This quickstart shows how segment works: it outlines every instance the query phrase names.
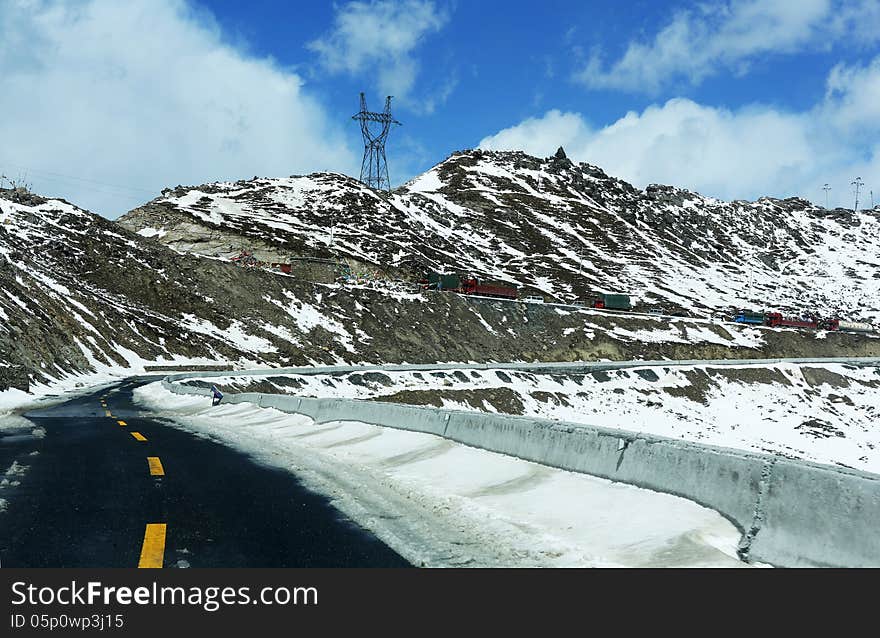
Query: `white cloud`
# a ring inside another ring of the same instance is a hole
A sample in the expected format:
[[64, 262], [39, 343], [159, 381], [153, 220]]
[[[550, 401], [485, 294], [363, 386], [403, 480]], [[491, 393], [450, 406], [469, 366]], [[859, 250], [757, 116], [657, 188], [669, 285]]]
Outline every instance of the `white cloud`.
[[880, 125], [880, 56], [865, 66], [847, 66], [840, 64], [833, 68], [826, 84], [825, 117], [833, 121], [835, 127], [844, 131], [849, 135], [863, 134], [876, 131]]
[[805, 50], [823, 50], [839, 42], [862, 44], [880, 39], [880, 3], [876, 0], [734, 0], [714, 5], [700, 5], [697, 9], [681, 11], [648, 43], [631, 42], [621, 58], [606, 68], [598, 52], [594, 52], [585, 66], [575, 76], [576, 80], [594, 89], [617, 89], [653, 93], [668, 83], [682, 80], [695, 84], [725, 69], [738, 75], [745, 73], [754, 60], [770, 54], [787, 54]]
[[865, 67], [838, 66], [828, 77], [826, 98], [806, 112], [791, 112], [760, 105], [733, 110], [702, 105], [680, 97], [645, 109], [642, 113], [631, 112], [604, 128], [593, 128], [581, 114], [552, 110], [537, 118], [531, 118], [482, 140], [478, 146], [488, 149], [521, 149], [540, 156], [549, 156], [562, 144], [572, 160], [589, 162], [640, 187], [656, 182], [680, 186], [725, 199], [752, 199], [765, 195], [782, 197], [799, 196], [824, 204], [823, 183], [832, 184], [831, 205], [852, 206], [849, 183], [858, 175], [866, 181], [866, 190], [876, 187], [880, 196], [880, 57]]
[[[356, 173], [359, 156], [353, 149], [356, 140], [329, 119], [320, 104], [304, 90], [302, 79], [268, 59], [258, 59], [228, 44], [208, 15], [196, 14], [184, 0], [51, 0], [10, 0], [0, 13], [0, 169], [18, 175], [26, 172], [36, 191], [61, 196], [111, 218], [148, 199], [164, 186], [266, 175], [286, 175], [325, 169]], [[121, 185], [143, 191], [113, 189], [105, 184]]]
[[427, 35], [440, 30], [448, 22], [448, 14], [429, 0], [380, 0], [371, 2], [350, 2], [338, 8], [333, 29], [324, 36], [309, 43], [308, 47], [317, 53], [325, 69], [332, 73], [363, 74], [375, 75], [379, 90], [385, 95], [392, 95], [405, 100], [415, 84], [419, 69], [419, 63], [413, 54]]

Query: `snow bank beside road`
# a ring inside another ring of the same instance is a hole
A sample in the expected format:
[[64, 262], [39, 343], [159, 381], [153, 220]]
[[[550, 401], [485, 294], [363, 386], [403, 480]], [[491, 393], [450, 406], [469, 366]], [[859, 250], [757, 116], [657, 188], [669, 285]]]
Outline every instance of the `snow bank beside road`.
[[[191, 366], [206, 365], [222, 365], [230, 362], [192, 357], [174, 357], [167, 359], [150, 360], [142, 358], [124, 347], [117, 346], [117, 351], [125, 357], [128, 366], [103, 363], [95, 359], [91, 351], [85, 350], [95, 371], [78, 373], [60, 373], [55, 377], [47, 375], [48, 381], [44, 383], [31, 383], [28, 393], [15, 388], [0, 391], [0, 431], [7, 429], [17, 429], [22, 421], [13, 415], [26, 410], [69, 399], [78, 395], [98, 390], [117, 383], [126, 378], [140, 374], [151, 374], [145, 370], [147, 366], [161, 366], [171, 368], [178, 365], [182, 371]], [[80, 342], [81, 349], [86, 347]]]
[[167, 417], [178, 427], [219, 440], [247, 452], [260, 461], [292, 471], [312, 489], [328, 496], [335, 506], [418, 566], [741, 566], [735, 555], [740, 532], [719, 514], [685, 499], [544, 466], [462, 445], [439, 437], [353, 422], [335, 422], [317, 425], [308, 418], [246, 404], [211, 406], [205, 398], [172, 394], [156, 383], [135, 390], [135, 399], [157, 415]]
[[31, 387], [31, 392], [26, 392], [13, 388], [0, 392], [0, 433], [34, 426], [31, 422], [15, 414], [26, 410], [41, 407], [47, 404], [69, 399], [79, 394], [95, 391], [114, 384], [124, 377], [129, 375], [131, 371], [126, 374], [122, 372], [115, 374], [104, 372], [69, 376], [48, 384], [38, 384]]
[[877, 368], [835, 364], [756, 364], [745, 361], [734, 365], [657, 366], [581, 374], [542, 374], [511, 370], [440, 370], [433, 372], [388, 371], [331, 375], [278, 374], [262, 377], [230, 375], [211, 379], [212, 383], [246, 392], [251, 384], [263, 381], [259, 391], [310, 397], [333, 397], [434, 405], [450, 409], [508, 413], [611, 428], [846, 467], [880, 474], [880, 430], [875, 426], [880, 403], [880, 375]]

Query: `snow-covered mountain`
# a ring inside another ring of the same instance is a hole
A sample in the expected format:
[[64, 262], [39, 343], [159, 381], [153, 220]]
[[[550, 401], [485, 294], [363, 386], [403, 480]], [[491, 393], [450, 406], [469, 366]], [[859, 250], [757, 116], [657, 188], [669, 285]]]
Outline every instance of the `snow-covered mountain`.
[[[0, 191], [0, 366], [6, 367], [8, 379], [1, 386], [27, 387], [28, 383], [60, 378], [70, 373], [142, 366], [144, 362], [167, 363], [183, 361], [202, 363], [243, 358], [253, 360], [271, 359], [272, 342], [254, 332], [256, 313], [249, 312], [247, 291], [248, 284], [259, 281], [260, 273], [245, 273], [209, 261], [182, 256], [164, 247], [151, 245], [112, 222], [61, 200], [47, 199], [21, 191]], [[273, 306], [258, 304], [262, 313]], [[269, 283], [267, 291], [280, 292]]]
[[[448, 343], [444, 327], [433, 318], [434, 313], [454, 314], [467, 308], [459, 300], [445, 297], [429, 307], [416, 296], [393, 291], [323, 287], [256, 269], [243, 269], [223, 261], [183, 255], [62, 200], [48, 199], [25, 192], [0, 189], [0, 391], [56, 380], [78, 373], [144, 370], [145, 365], [209, 364], [262, 365], [300, 365], [314, 362], [422, 360], [435, 356], [466, 357], [480, 350]], [[411, 336], [421, 322], [429, 327], [420, 329], [422, 348], [416, 349]], [[513, 334], [501, 350], [516, 351]]]
[[742, 307], [843, 314], [856, 319], [880, 319], [880, 211], [825, 210], [799, 198], [725, 202], [673, 187], [653, 185], [642, 191], [586, 163], [574, 165], [561, 150], [553, 157], [541, 159], [518, 152], [461, 151], [390, 194], [379, 193], [344, 175], [329, 173], [279, 179], [259, 179], [168, 189], [159, 198], [119, 219], [122, 226], [181, 250], [227, 258], [249, 248], [268, 261], [336, 257], [398, 277], [430, 269], [455, 270], [522, 286], [560, 300], [583, 298], [601, 290], [631, 293], [643, 307], [659, 306], [696, 315]]
[[[81, 373], [143, 370], [149, 364], [307, 365], [313, 363], [441, 362], [880, 355], [880, 339], [859, 335], [736, 326], [703, 319], [672, 319], [469, 298], [448, 293], [413, 293], [404, 282], [429, 268], [463, 270], [567, 299], [610, 288], [635, 294], [644, 305], [664, 305], [702, 315], [728, 305], [741, 305], [751, 276], [752, 299], [782, 296], [792, 308], [839, 303], [860, 318], [877, 316], [876, 213], [826, 212], [796, 200], [725, 204], [666, 187], [639, 191], [586, 165], [575, 166], [562, 156], [542, 160], [519, 153], [459, 153], [392, 194], [378, 193], [338, 173], [174, 188], [115, 223], [64, 202], [17, 190], [0, 190], [0, 392]], [[294, 264], [291, 274], [236, 266], [228, 260], [246, 247], [263, 259]], [[382, 279], [335, 282], [341, 267], [384, 273]], [[825, 259], [821, 268], [806, 274], [796, 264]]]

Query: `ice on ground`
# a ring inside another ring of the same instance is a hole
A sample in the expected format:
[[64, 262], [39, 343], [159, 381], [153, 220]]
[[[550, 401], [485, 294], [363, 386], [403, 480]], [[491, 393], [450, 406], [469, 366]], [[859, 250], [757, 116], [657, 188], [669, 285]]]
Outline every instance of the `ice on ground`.
[[135, 389], [135, 400], [152, 414], [166, 417], [177, 427], [219, 440], [250, 454], [259, 461], [292, 471], [310, 488], [329, 497], [334, 505], [414, 564], [430, 566], [742, 566], [735, 553], [740, 534], [732, 524], [717, 513], [685, 499], [544, 466], [516, 458], [468, 447], [436, 436], [353, 422], [314, 423], [311, 419], [245, 403], [211, 407], [204, 397], [174, 395], [155, 383]]

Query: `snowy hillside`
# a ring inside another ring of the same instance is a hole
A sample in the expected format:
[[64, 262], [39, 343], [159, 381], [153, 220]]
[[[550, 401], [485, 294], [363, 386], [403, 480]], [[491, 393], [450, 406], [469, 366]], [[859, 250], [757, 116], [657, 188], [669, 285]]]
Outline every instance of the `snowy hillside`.
[[[663, 186], [640, 191], [586, 164], [574, 165], [562, 155], [542, 160], [519, 153], [458, 152], [393, 194], [378, 193], [345, 176], [331, 173], [176, 188], [114, 223], [64, 202], [20, 191], [0, 190], [0, 392], [87, 371], [140, 370], [148, 364], [306, 365], [310, 363], [520, 361], [807, 356], [877, 356], [880, 339], [860, 335], [747, 328], [708, 320], [607, 314], [559, 307], [474, 299], [438, 292], [415, 294], [403, 283], [428, 269], [457, 270], [542, 291], [546, 296], [568, 299], [613, 289], [633, 294], [641, 308], [656, 306], [701, 317], [736, 306], [765, 306], [760, 300], [783, 299], [766, 307], [831, 312], [838, 305], [852, 318], [878, 319], [878, 213], [822, 210], [799, 200], [724, 203]], [[264, 260], [294, 264], [290, 275], [236, 266], [228, 261], [245, 247]], [[380, 274], [380, 280], [335, 282], [344, 270]]]
[[850, 467], [880, 474], [880, 433], [875, 425], [880, 403], [880, 376], [875, 368], [857, 368], [843, 365], [783, 364], [767, 367], [745, 364], [727, 367], [698, 366], [620, 370], [585, 374], [540, 374], [508, 370], [451, 370], [432, 372], [371, 372], [340, 375], [290, 375], [267, 377], [227, 377], [210, 379], [228, 391], [261, 391], [309, 396], [355, 398], [542, 417], [651, 434]]
[[368, 189], [352, 178], [332, 173], [277, 179], [258, 179], [165, 190], [159, 198], [121, 218], [121, 225], [180, 250], [227, 258], [247, 247], [264, 253], [267, 260], [283, 261], [298, 257], [345, 258], [397, 277], [418, 274], [427, 269], [456, 270], [522, 286], [560, 300], [582, 298], [600, 290], [631, 293], [643, 307], [660, 306], [698, 316], [744, 307], [795, 312], [815, 310], [826, 316], [839, 309], [847, 317], [877, 321], [880, 316], [880, 211], [825, 210], [801, 199], [724, 202], [672, 187], [651, 185], [644, 192], [585, 163], [575, 165], [562, 154], [542, 160], [522, 153], [474, 150], [458, 153], [389, 195]]
[[224, 262], [184, 256], [123, 229], [119, 225], [60, 200], [46, 199], [29, 193], [0, 190], [0, 391], [57, 380], [75, 373], [143, 370], [146, 364], [212, 364], [230, 362], [238, 366], [364, 360], [378, 356], [361, 326], [383, 326], [392, 323], [359, 305], [350, 295], [334, 300], [335, 293], [257, 270], [245, 270]]
[[230, 317], [238, 304], [229, 291], [241, 287], [232, 276], [245, 275], [220, 265], [184, 258], [164, 248], [149, 245], [112, 222], [60, 200], [46, 199], [25, 193], [2, 191], [0, 195], [0, 348], [3, 365], [22, 372], [13, 386], [59, 378], [73, 372], [107, 370], [115, 368], [142, 368], [144, 363], [210, 363], [227, 360], [267, 360], [265, 353], [276, 351], [263, 329], [256, 330], [253, 316]]
[[411, 294], [389, 285], [318, 284], [258, 269], [239, 268], [223, 260], [184, 255], [65, 202], [0, 189], [0, 393], [11, 387], [23, 389], [79, 373], [143, 371], [145, 365], [229, 363], [238, 367], [346, 362], [531, 361], [710, 357], [880, 355], [880, 339], [859, 335], [808, 333], [654, 317], [606, 314], [596, 311], [476, 299], [436, 292]]

